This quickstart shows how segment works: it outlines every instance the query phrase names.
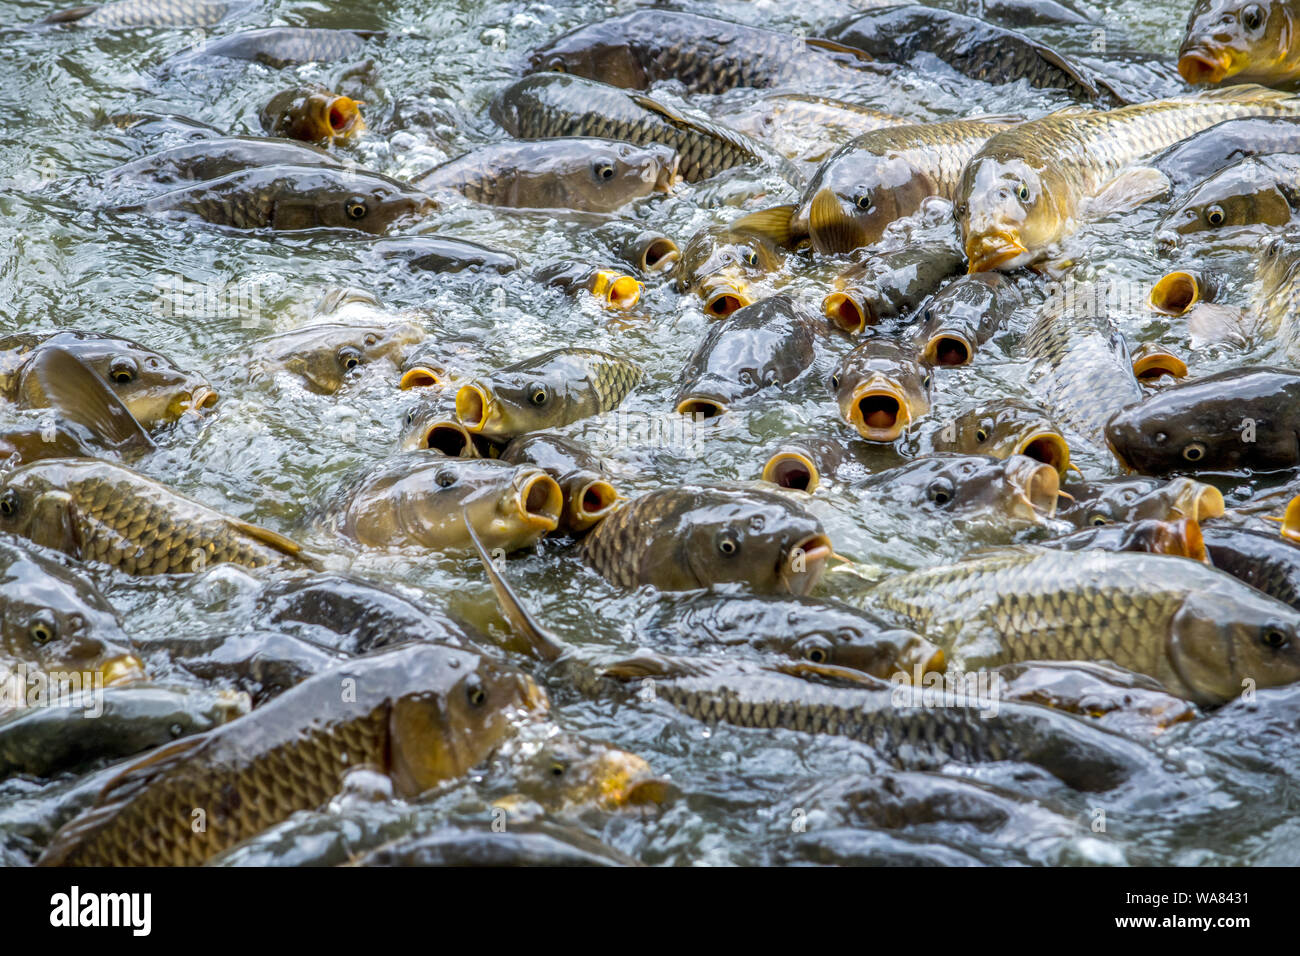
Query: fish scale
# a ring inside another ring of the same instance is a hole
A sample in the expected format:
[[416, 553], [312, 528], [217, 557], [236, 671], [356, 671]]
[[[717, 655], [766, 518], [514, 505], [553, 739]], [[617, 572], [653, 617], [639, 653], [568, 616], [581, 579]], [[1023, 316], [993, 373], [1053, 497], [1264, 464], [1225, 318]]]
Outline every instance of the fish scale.
[[74, 22], [84, 26], [103, 27], [156, 26], [161, 27], [196, 26], [209, 26], [217, 24], [230, 13], [235, 5], [224, 0], [117, 0], [108, 3], [56, 12], [44, 20], [51, 23]]

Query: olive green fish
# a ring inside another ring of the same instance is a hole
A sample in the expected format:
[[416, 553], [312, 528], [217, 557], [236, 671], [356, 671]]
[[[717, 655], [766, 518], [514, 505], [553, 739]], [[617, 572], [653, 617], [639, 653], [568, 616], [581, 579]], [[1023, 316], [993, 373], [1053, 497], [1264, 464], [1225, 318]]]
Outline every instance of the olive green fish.
[[322, 394], [332, 394], [338, 391], [355, 370], [374, 363], [387, 362], [396, 370], [402, 363], [408, 349], [424, 340], [427, 335], [420, 326], [410, 322], [378, 323], [349, 323], [319, 322], [272, 336], [258, 343], [253, 362], [260, 367], [286, 371], [302, 378], [312, 390]]
[[1185, 80], [1192, 84], [1218, 84], [1230, 79], [1237, 83], [1256, 83], [1280, 87], [1300, 79], [1300, 45], [1296, 39], [1300, 24], [1300, 3], [1295, 0], [1197, 0], [1190, 13], [1184, 39], [1179, 51], [1178, 70]]
[[500, 453], [501, 460], [518, 465], [533, 465], [542, 469], [560, 485], [565, 507], [559, 528], [571, 533], [584, 532], [611, 513], [622, 499], [604, 465], [599, 459], [570, 440], [554, 434], [534, 433], [514, 438]]
[[1002, 459], [1019, 454], [1050, 465], [1063, 478], [1070, 467], [1070, 450], [1067, 442], [1056, 427], [1040, 409], [1012, 399], [1002, 399], [975, 407], [959, 415], [934, 433], [931, 438], [933, 448], [940, 452], [987, 455]]
[[88, 27], [125, 28], [142, 26], [155, 27], [203, 27], [216, 25], [234, 12], [249, 8], [252, 3], [227, 0], [112, 0], [112, 2], [76, 7], [50, 14], [40, 22], [52, 24], [72, 23]]
[[1247, 158], [1223, 169], [1198, 185], [1163, 217], [1157, 228], [1157, 240], [1166, 245], [1175, 245], [1186, 238], [1209, 239], [1221, 236], [1242, 237], [1252, 244], [1263, 230], [1257, 227], [1282, 227], [1290, 224], [1300, 206], [1300, 156], [1280, 154]]

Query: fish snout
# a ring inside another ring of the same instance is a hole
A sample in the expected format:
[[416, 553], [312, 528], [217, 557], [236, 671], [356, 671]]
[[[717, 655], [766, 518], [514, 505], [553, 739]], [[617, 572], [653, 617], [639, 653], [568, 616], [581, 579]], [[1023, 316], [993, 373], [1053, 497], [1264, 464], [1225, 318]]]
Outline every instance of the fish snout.
[[526, 524], [541, 528], [546, 532], [553, 531], [558, 525], [563, 508], [563, 493], [558, 483], [546, 473], [536, 469], [522, 469], [514, 480], [512, 498], [515, 511]]
[[1027, 506], [1033, 517], [1041, 516], [1054, 517], [1060, 488], [1058, 470], [1053, 466], [1022, 455], [1017, 455], [1007, 460], [1005, 474], [1019, 501]]
[[822, 305], [824, 315], [833, 325], [850, 334], [860, 334], [867, 326], [876, 324], [877, 318], [870, 303], [859, 289], [845, 289], [831, 293], [824, 298]]
[[1015, 454], [1040, 462], [1053, 468], [1059, 477], [1063, 477], [1070, 467], [1070, 449], [1065, 439], [1057, 432], [1047, 430], [1032, 432], [1021, 440], [1016, 449]]
[[876, 376], [854, 391], [847, 418], [863, 438], [872, 442], [891, 443], [897, 439], [912, 421], [912, 412], [903, 390], [896, 384]]
[[945, 329], [932, 334], [925, 343], [922, 350], [922, 359], [925, 364], [934, 367], [952, 367], [968, 365], [972, 360], [977, 347], [971, 337], [962, 331], [954, 329]]
[[689, 396], [679, 401], [675, 410], [679, 414], [694, 416], [701, 416], [705, 419], [717, 417], [726, 412], [727, 408], [726, 404], [719, 399], [702, 396]]
[[198, 414], [211, 408], [219, 402], [219, 393], [205, 382], [194, 387], [183, 402], [183, 413]]
[[629, 310], [635, 306], [640, 299], [643, 286], [634, 277], [609, 270], [598, 270], [592, 274], [589, 286], [591, 293], [610, 309]]
[[471, 458], [480, 457], [472, 434], [461, 424], [447, 420], [433, 422], [427, 426], [418, 447], [435, 450], [450, 457]]
[[488, 423], [492, 415], [494, 404], [491, 394], [482, 386], [476, 383], [466, 383], [457, 391], [455, 399], [455, 411], [458, 422], [471, 432], [482, 432]]
[[1132, 365], [1134, 375], [1141, 384], [1153, 385], [1160, 379], [1164, 377], [1179, 379], [1186, 377], [1189, 371], [1185, 362], [1170, 351], [1148, 343], [1135, 354]]
[[819, 532], [807, 536], [794, 545], [783, 557], [781, 577], [790, 593], [801, 596], [810, 592], [820, 578], [824, 570], [826, 562], [834, 553], [830, 538], [825, 533]]
[[147, 675], [142, 661], [135, 654], [122, 654], [105, 660], [99, 667], [99, 672], [102, 676], [104, 687], [115, 686], [145, 679]]
[[703, 311], [712, 318], [725, 318], [735, 311], [753, 304], [754, 300], [748, 285], [739, 280], [718, 276], [706, 279], [701, 285], [701, 295], [705, 303]]
[[968, 237], [965, 248], [969, 264], [967, 273], [972, 274], [1000, 269], [1008, 270], [1024, 263], [1028, 257], [1028, 250], [1021, 242], [1017, 234], [1008, 230], [1002, 229], [992, 231], [973, 233]]
[[400, 390], [408, 390], [412, 388], [431, 387], [443, 387], [447, 382], [449, 377], [446, 369], [429, 363], [422, 363], [405, 368], [402, 373], [398, 384]]
[[349, 97], [340, 95], [332, 98], [328, 103], [325, 112], [326, 122], [334, 138], [345, 139], [364, 131], [365, 124], [360, 111], [361, 103]]
[[1223, 516], [1225, 510], [1225, 502], [1222, 494], [1217, 487], [1183, 476], [1174, 479], [1170, 482], [1175, 512], [1198, 522]]
[[1197, 47], [1181, 51], [1177, 65], [1178, 71], [1185, 81], [1191, 85], [1220, 83], [1228, 76], [1231, 65], [1231, 59], [1225, 51], [1211, 49], [1204, 47]]
[[808, 231], [813, 247], [818, 253], [835, 255], [848, 253], [872, 241], [857, 218], [834, 191], [828, 188], [821, 188], [814, 196], [808, 209]]
[[614, 486], [606, 480], [598, 478], [587, 482], [574, 492], [570, 505], [570, 517], [572, 526], [578, 530], [584, 530], [594, 525], [610, 514], [617, 506], [622, 497]]
[[773, 455], [765, 464], [761, 475], [762, 479], [784, 488], [799, 490], [811, 493], [818, 487], [820, 480], [818, 468], [808, 456], [796, 451], [781, 451]]

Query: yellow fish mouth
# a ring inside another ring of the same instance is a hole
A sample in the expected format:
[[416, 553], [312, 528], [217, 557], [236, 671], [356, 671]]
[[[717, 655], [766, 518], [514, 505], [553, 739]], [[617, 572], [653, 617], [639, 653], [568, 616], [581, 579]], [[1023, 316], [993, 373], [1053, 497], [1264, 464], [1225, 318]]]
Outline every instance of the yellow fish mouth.
[[664, 272], [672, 268], [680, 258], [680, 249], [674, 241], [666, 237], [657, 237], [648, 243], [640, 255], [640, 266], [643, 272], [650, 273]]
[[819, 471], [811, 459], [799, 452], [779, 452], [770, 457], [762, 470], [761, 479], [785, 488], [813, 492], [820, 483]]
[[125, 654], [107, 660], [99, 669], [103, 679], [104, 686], [116, 686], [143, 679], [147, 676], [143, 663], [133, 654]]
[[963, 334], [949, 331], [935, 334], [928, 339], [923, 349], [922, 360], [931, 367], [954, 367], [967, 365], [972, 361], [976, 348], [973, 342]]
[[462, 386], [457, 392], [455, 399], [455, 410], [458, 421], [468, 431], [474, 433], [481, 432], [488, 423], [491, 413], [493, 400], [486, 390], [477, 384], [470, 383]]
[[1181, 53], [1177, 67], [1180, 74], [1186, 82], [1192, 85], [1220, 83], [1234, 72], [1232, 65], [1232, 57], [1227, 51], [1202, 48], [1196, 48]]
[[1182, 359], [1168, 351], [1157, 347], [1146, 351], [1136, 357], [1133, 362], [1133, 374], [1142, 384], [1150, 384], [1162, 377], [1167, 376], [1177, 379], [1185, 378], [1190, 370]]
[[195, 388], [190, 394], [187, 402], [183, 403], [182, 412], [197, 415], [217, 404], [219, 400], [219, 394], [209, 386], [203, 385]]
[[479, 457], [472, 435], [462, 424], [446, 420], [431, 423], [426, 429], [420, 447], [439, 451], [450, 457], [471, 458]]
[[1015, 490], [1015, 497], [1027, 507], [1029, 513], [1037, 521], [1039, 515], [1054, 516], [1059, 495], [1059, 474], [1055, 466], [1033, 459], [1018, 458], [1009, 462], [1006, 473], [1009, 482]]
[[824, 298], [822, 305], [824, 315], [836, 326], [846, 332], [853, 334], [862, 332], [867, 325], [876, 323], [874, 314], [869, 304], [856, 292], [849, 290], [831, 293]]
[[724, 414], [727, 410], [725, 404], [713, 399], [698, 397], [691, 397], [680, 402], [676, 409], [677, 414], [690, 415], [700, 415], [707, 419]]
[[[803, 595], [808, 593], [820, 578], [826, 562], [834, 553], [830, 538], [824, 532], [808, 536], [796, 544], [782, 563], [781, 578], [789, 592], [796, 595]], [[802, 560], [801, 568], [797, 569], [793, 566], [796, 559]]]
[[1026, 248], [1017, 237], [1009, 233], [1002, 232], [973, 238], [967, 244], [966, 250], [969, 263], [968, 274], [991, 271], [1028, 253]]
[[547, 532], [557, 529], [563, 506], [563, 493], [557, 482], [547, 474], [535, 473], [526, 477], [521, 485], [516, 489], [515, 504], [519, 516], [528, 525], [540, 528]]
[[322, 118], [331, 138], [345, 140], [365, 130], [365, 124], [360, 111], [361, 103], [346, 96], [339, 95], [329, 99], [322, 112]]
[[1017, 446], [1016, 453], [1052, 467], [1063, 478], [1070, 467], [1070, 450], [1067, 442], [1060, 434], [1050, 431], [1033, 432], [1024, 438]]
[[904, 394], [896, 385], [869, 385], [854, 392], [848, 422], [854, 426], [862, 437], [870, 442], [890, 443], [896, 440], [911, 422], [912, 415]]
[[603, 519], [614, 510], [621, 498], [616, 488], [610, 483], [602, 479], [596, 479], [585, 484], [574, 496], [571, 508], [575, 525], [581, 528], [588, 527]]
[[714, 318], [725, 318], [734, 312], [751, 305], [754, 301], [747, 288], [740, 283], [724, 280], [708, 283], [702, 291], [705, 301], [704, 310], [706, 314]]
[[608, 308], [619, 310], [629, 310], [635, 306], [640, 299], [642, 288], [641, 283], [631, 276], [607, 270], [598, 270], [592, 277], [590, 291]]
[[446, 378], [444, 370], [426, 364], [411, 367], [402, 373], [398, 383], [401, 390], [407, 390], [420, 387], [441, 387], [446, 384]]
[[1159, 313], [1172, 316], [1183, 315], [1197, 303], [1206, 297], [1207, 290], [1203, 288], [1197, 275], [1191, 272], [1181, 270], [1168, 273], [1156, 282], [1149, 295], [1148, 301], [1151, 308]]

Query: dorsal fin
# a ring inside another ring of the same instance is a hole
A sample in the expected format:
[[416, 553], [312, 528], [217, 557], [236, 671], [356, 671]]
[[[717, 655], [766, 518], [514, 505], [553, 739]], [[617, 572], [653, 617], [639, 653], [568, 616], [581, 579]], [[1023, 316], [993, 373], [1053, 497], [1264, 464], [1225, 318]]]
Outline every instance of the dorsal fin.
[[568, 646], [537, 622], [502, 576], [498, 572], [473, 527], [467, 514], [463, 515], [466, 529], [484, 567], [503, 615], [512, 626], [518, 635], [528, 641], [530, 647], [538, 657], [546, 661], [555, 661], [566, 655], [569, 650]]

